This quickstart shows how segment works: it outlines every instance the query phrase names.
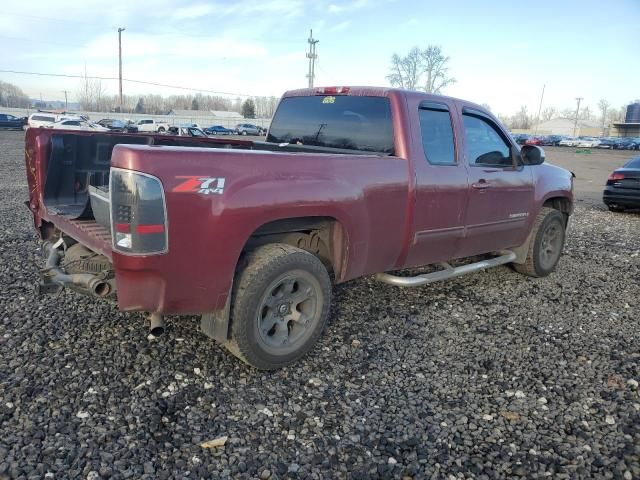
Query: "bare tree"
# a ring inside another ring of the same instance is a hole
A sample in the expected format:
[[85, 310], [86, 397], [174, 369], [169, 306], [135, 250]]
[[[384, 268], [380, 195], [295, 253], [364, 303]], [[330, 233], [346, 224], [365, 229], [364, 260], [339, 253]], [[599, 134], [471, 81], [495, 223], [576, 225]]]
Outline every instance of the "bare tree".
[[609, 111], [610, 103], [605, 99], [601, 99], [598, 103], [598, 107], [600, 111], [602, 123], [602, 128], [604, 132], [607, 116], [608, 109]]
[[402, 57], [395, 53], [391, 57], [391, 72], [387, 77], [392, 86], [403, 88], [403, 89], [416, 90], [420, 89], [420, 79], [424, 69], [424, 59], [421, 50], [417, 46], [412, 48], [406, 56]]
[[575, 117], [575, 108], [564, 108], [560, 113], [560, 118], [570, 119], [574, 119]]
[[84, 73], [81, 77], [79, 89], [76, 95], [81, 107], [81, 109], [89, 111], [102, 111], [109, 110], [111, 106], [102, 83], [100, 79], [89, 78], [86, 67], [85, 68]]
[[556, 109], [553, 107], [546, 107], [542, 112], [541, 117], [542, 121], [546, 121], [550, 120], [554, 118], [556, 114]]
[[31, 102], [28, 96], [18, 87], [9, 83], [0, 81], [0, 106], [7, 107], [24, 108], [28, 108]]
[[519, 108], [521, 109], [515, 114], [512, 124], [513, 124], [513, 128], [527, 129], [531, 127], [531, 117], [528, 112], [528, 108], [524, 105]]
[[456, 82], [455, 78], [449, 76], [449, 70], [447, 66], [450, 58], [443, 55], [441, 47], [432, 45], [429, 45], [426, 49], [421, 52], [421, 56], [424, 76], [426, 74], [426, 80], [424, 84], [423, 90], [427, 93], [439, 94], [443, 88]]
[[584, 107], [580, 109], [578, 117], [579, 120], [593, 120], [594, 117], [589, 106], [584, 106]]

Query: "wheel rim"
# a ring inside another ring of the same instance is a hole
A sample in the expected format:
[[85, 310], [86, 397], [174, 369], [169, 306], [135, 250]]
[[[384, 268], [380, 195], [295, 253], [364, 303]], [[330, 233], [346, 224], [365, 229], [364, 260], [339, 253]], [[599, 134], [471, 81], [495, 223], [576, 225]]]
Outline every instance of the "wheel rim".
[[553, 268], [560, 257], [563, 245], [563, 228], [559, 221], [550, 222], [545, 230], [544, 229], [540, 246], [540, 252], [539, 256], [541, 265], [545, 270]]
[[322, 302], [322, 295], [320, 285], [314, 277], [305, 271], [294, 271], [280, 276], [267, 288], [259, 306], [256, 317], [256, 324], [258, 331], [258, 339], [264, 349], [272, 354], [279, 355], [288, 354], [300, 348], [311, 335], [319, 318]]

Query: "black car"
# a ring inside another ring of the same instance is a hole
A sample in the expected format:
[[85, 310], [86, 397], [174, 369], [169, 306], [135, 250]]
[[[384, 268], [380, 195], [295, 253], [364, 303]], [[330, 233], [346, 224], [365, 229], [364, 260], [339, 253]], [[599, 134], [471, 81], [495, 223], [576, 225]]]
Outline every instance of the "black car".
[[603, 201], [611, 211], [623, 211], [626, 209], [633, 209], [640, 208], [640, 155], [633, 158], [621, 168], [615, 170], [608, 178], [603, 195]]
[[13, 115], [0, 113], [0, 128], [5, 129], [22, 129], [27, 123], [27, 118], [25, 117], [20, 118]]
[[528, 134], [516, 133], [518, 134], [512, 134], [512, 137], [516, 143], [520, 145], [524, 145], [527, 140], [532, 136]]
[[96, 123], [114, 132], [129, 133], [137, 133], [139, 129], [135, 125], [130, 123], [126, 123], [120, 120], [114, 119], [102, 119]]
[[627, 137], [623, 137], [618, 139], [617, 139], [613, 146], [613, 149], [624, 150], [640, 150], [640, 139], [638, 139]]

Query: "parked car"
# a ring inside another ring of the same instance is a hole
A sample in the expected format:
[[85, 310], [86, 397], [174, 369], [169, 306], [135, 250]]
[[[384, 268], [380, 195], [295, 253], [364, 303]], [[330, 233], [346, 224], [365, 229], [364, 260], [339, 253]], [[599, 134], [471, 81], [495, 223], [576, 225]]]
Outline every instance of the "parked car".
[[591, 148], [598, 147], [600, 144], [600, 140], [594, 137], [583, 137], [585, 138], [581, 138], [577, 141], [575, 146], [579, 148]]
[[114, 132], [129, 133], [138, 133], [138, 127], [133, 124], [127, 123], [123, 121], [116, 119], [102, 119], [96, 123]]
[[27, 123], [27, 117], [17, 117], [13, 115], [0, 113], [0, 128], [7, 129], [22, 129]]
[[165, 122], [161, 122], [154, 119], [139, 119], [136, 125], [139, 132], [146, 132], [165, 133], [170, 127], [169, 123]]
[[541, 145], [543, 144], [542, 137], [536, 136], [530, 136], [524, 140], [524, 144], [527, 145]]
[[565, 137], [560, 135], [548, 135], [541, 137], [543, 147], [544, 146], [558, 146], [559, 144]]
[[203, 131], [209, 135], [230, 135], [235, 133], [235, 131], [231, 129], [229, 129], [219, 125], [215, 125], [204, 129]]
[[623, 137], [617, 139], [613, 146], [613, 149], [620, 150], [640, 150], [640, 138]]
[[525, 134], [519, 133], [521, 134], [516, 134], [512, 135], [515, 142], [520, 145], [524, 145], [526, 142], [531, 136], [529, 134]]
[[[63, 147], [56, 130], [27, 131], [26, 144], [28, 176], [29, 205], [37, 231], [43, 239], [46, 262], [39, 291], [52, 293], [68, 286], [96, 297], [115, 295], [122, 311], [149, 311], [152, 334], [163, 331], [164, 315], [200, 314], [202, 332], [224, 344], [231, 353], [258, 369], [276, 369], [290, 364], [312, 350], [327, 324], [332, 294], [332, 281], [339, 283], [367, 275], [389, 285], [416, 287], [506, 263], [527, 276], [542, 277], [554, 271], [562, 253], [568, 219], [573, 210], [573, 181], [571, 172], [545, 163], [541, 147], [515, 144], [497, 118], [479, 105], [448, 97], [386, 87], [307, 88], [285, 93], [275, 113], [267, 139], [252, 146], [241, 140], [218, 140], [157, 135], [151, 145], [141, 135], [79, 134], [77, 143], [69, 132]], [[443, 267], [436, 272], [407, 275], [388, 273], [436, 263]], [[465, 265], [451, 266], [449, 260], [468, 258]], [[92, 210], [96, 220], [85, 217]]]
[[27, 126], [35, 128], [42, 127], [51, 127], [56, 122], [63, 120], [87, 120], [86, 118], [80, 115], [68, 113], [59, 113], [38, 111], [38, 112], [32, 114], [28, 117]]
[[623, 211], [627, 209], [635, 209], [640, 208], [640, 155], [628, 161], [623, 167], [614, 170], [607, 180], [605, 189], [603, 193], [603, 201], [611, 211]]
[[567, 137], [558, 142], [559, 147], [560, 146], [565, 146], [574, 147], [578, 145], [579, 139], [577, 138], [571, 137]]
[[191, 126], [170, 126], [167, 132], [170, 135], [178, 136], [199, 137], [207, 137], [207, 135], [204, 131], [199, 128]]
[[236, 125], [235, 129], [238, 134], [243, 135], [262, 135], [265, 133], [263, 128], [252, 124], [248, 124], [240, 124]]
[[81, 119], [69, 119], [65, 120], [61, 120], [52, 124], [47, 127], [50, 128], [55, 129], [74, 130], [83, 130], [101, 132], [108, 132], [109, 128], [101, 127], [103, 126]]
[[609, 137], [602, 137], [601, 139], [600, 137], [600, 142], [597, 148], [606, 149], [613, 149], [618, 139], [617, 138]]

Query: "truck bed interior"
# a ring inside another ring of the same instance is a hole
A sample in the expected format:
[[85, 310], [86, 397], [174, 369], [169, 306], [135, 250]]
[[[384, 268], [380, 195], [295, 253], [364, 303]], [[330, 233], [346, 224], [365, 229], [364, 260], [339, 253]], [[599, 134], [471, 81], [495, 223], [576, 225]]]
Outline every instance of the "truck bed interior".
[[62, 216], [69, 220], [88, 220], [93, 219], [89, 198], [89, 186], [108, 188], [110, 163], [113, 148], [118, 144], [126, 144], [238, 149], [287, 152], [361, 154], [372, 155], [368, 152], [298, 145], [281, 145], [259, 141], [252, 141], [232, 139], [183, 137], [160, 135], [103, 134], [67, 133], [62, 132], [51, 135], [50, 151], [47, 169], [46, 183], [44, 189], [44, 202], [49, 212]]

